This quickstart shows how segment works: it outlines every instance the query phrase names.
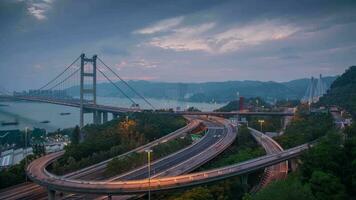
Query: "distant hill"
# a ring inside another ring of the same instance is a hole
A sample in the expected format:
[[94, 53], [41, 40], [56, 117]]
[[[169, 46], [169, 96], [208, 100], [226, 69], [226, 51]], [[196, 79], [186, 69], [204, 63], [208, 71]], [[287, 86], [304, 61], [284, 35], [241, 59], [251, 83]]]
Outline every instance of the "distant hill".
[[[240, 105], [239, 104], [239, 100], [234, 100], [227, 103], [227, 104], [215, 110], [215, 111], [220, 112], [229, 112], [238, 110]], [[251, 105], [256, 106], [260, 106], [269, 107], [270, 105], [268, 104], [262, 99], [258, 97], [256, 97], [254, 98], [245, 99], [244, 101], [244, 105], [248, 104]]]
[[327, 94], [322, 97], [319, 102], [320, 104], [331, 105], [338, 105], [347, 110], [352, 114], [355, 119], [356, 117], [356, 66], [352, 66], [348, 69], [332, 83], [330, 88], [327, 93]]
[[[182, 100], [197, 102], [227, 102], [236, 99], [236, 93], [239, 92], [241, 97], [242, 96], [247, 98], [260, 97], [267, 100], [284, 99], [300, 99], [304, 94], [309, 83], [309, 79], [299, 79], [287, 82], [276, 82], [270, 81], [266, 82], [258, 81], [235, 81], [217, 82], [195, 83], [173, 83], [161, 82], [139, 81], [127, 81], [130, 85], [146, 97], [150, 98]], [[97, 85], [98, 96], [117, 96], [124, 97], [109, 83], [101, 83]], [[118, 86], [131, 97], [135, 97], [135, 94], [128, 89], [123, 83], [117, 82]], [[337, 77], [325, 77], [324, 81], [328, 87]], [[74, 91], [79, 91], [77, 87], [73, 87], [67, 90], [71, 95], [79, 95]]]

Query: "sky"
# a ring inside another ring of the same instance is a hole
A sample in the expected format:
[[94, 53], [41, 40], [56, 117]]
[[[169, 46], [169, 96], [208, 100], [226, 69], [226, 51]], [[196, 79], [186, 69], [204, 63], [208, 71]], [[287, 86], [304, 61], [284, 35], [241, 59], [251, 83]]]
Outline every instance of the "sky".
[[150, 1], [122, 0], [92, 0], [80, 1], [58, 0], [0, 0], [0, 86], [10, 91], [38, 88], [57, 75], [82, 53], [91, 56], [96, 54], [126, 80], [142, 80], [172, 82], [196, 82], [240, 80], [283, 81], [321, 75], [325, 76], [342, 74], [350, 65], [356, 65], [356, 1], [330, 0], [275, 0], [271, 1], [241, 0], [228, 1], [220, 0], [154, 0]]

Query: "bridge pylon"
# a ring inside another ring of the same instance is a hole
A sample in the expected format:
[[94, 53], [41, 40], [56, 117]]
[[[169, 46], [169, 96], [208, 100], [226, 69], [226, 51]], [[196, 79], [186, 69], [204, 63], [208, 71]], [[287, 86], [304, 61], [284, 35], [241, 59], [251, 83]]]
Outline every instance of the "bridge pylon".
[[[79, 57], [81, 58], [80, 75], [80, 128], [83, 128], [84, 124], [84, 115], [87, 111], [84, 108], [84, 104], [89, 103], [89, 102], [95, 105], [96, 105], [96, 92], [97, 80], [96, 67], [97, 55], [95, 55], [91, 58], [87, 58], [84, 53]], [[95, 124], [98, 120], [98, 116], [101, 114], [97, 111], [92, 111], [93, 113], [93, 121]], [[91, 95], [93, 97], [90, 99], [86, 99], [87, 95]], [[90, 64], [92, 65], [87, 65]]]

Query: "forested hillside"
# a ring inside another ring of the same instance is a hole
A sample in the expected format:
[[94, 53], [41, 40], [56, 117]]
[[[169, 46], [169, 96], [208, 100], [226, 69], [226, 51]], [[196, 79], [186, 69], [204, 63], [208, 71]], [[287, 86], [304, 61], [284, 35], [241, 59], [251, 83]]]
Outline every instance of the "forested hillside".
[[351, 66], [350, 68], [346, 70], [344, 74], [343, 74], [334, 81], [331, 86], [326, 95], [323, 96], [320, 100], [320, 104], [331, 105], [337, 105], [342, 107], [347, 110], [352, 114], [355, 119], [356, 115], [356, 66]]

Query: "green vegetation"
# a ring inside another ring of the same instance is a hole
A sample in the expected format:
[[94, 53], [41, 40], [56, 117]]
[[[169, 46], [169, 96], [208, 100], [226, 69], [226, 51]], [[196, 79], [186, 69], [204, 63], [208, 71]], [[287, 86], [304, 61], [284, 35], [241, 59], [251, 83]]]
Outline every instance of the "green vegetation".
[[[235, 111], [240, 109], [239, 106], [239, 100], [235, 100], [231, 101], [226, 105], [220, 108], [215, 110], [215, 111], [222, 112], [228, 112]], [[266, 108], [268, 108], [271, 106], [264, 101], [264, 100], [259, 97], [256, 97], [254, 98], [245, 99], [245, 103], [252, 106], [256, 107], [258, 106], [262, 106]]]
[[[216, 200], [214, 199], [223, 200], [230, 200], [241, 199], [244, 194], [252, 184], [253, 186], [257, 180], [259, 180], [258, 176], [260, 172], [250, 174], [247, 183], [243, 182], [240, 177], [235, 177], [202, 186], [195, 187], [191, 189], [185, 190], [180, 190], [173, 192], [163, 192], [160, 194], [155, 194], [151, 199], [186, 200]], [[247, 160], [264, 155], [264, 150], [258, 146], [254, 139], [251, 135], [246, 127], [241, 127], [239, 131], [238, 137], [230, 147], [222, 154], [210, 162], [201, 167], [196, 171], [206, 170], [214, 168], [233, 164]]]
[[299, 107], [299, 111], [289, 125], [287, 126], [284, 134], [274, 139], [282, 146], [282, 147], [286, 149], [300, 145], [317, 139], [325, 135], [328, 131], [333, 131], [334, 127], [332, 115], [328, 113], [313, 113], [307, 114], [302, 107]]
[[268, 116], [260, 117], [250, 116], [246, 118], [249, 123], [249, 126], [257, 130], [261, 130], [261, 126], [260, 122], [257, 121], [259, 120], [264, 120], [262, 127], [262, 132], [274, 132], [278, 131], [282, 129], [282, 118], [278, 116]]
[[298, 172], [291, 176], [286, 180], [276, 182], [268, 186], [252, 197], [246, 197], [245, 199], [261, 200], [264, 199], [305, 199], [328, 200], [336, 200], [353, 199], [356, 195], [356, 125], [353, 125], [353, 127], [349, 127], [344, 130], [343, 134], [337, 131], [329, 131], [327, 135], [321, 139], [318, 145], [310, 150], [302, 156], [302, 164]]
[[71, 143], [74, 145], [78, 145], [80, 141], [80, 130], [79, 126], [76, 126], [71, 135]]
[[297, 100], [278, 100], [275, 105], [278, 107], [295, 107], [299, 105], [300, 101], [299, 99]]
[[185, 111], [192, 112], [200, 112], [202, 111], [197, 108], [195, 107], [190, 107]]
[[290, 174], [286, 180], [282, 180], [274, 182], [267, 186], [267, 188], [263, 189], [254, 196], [247, 194], [244, 196], [243, 200], [315, 200], [315, 199], [312, 194], [310, 187], [309, 187], [301, 182], [296, 175], [297, 174]]
[[265, 154], [265, 152], [262, 147], [260, 147], [254, 139], [250, 132], [246, 126], [242, 126], [239, 130], [238, 136], [232, 145], [220, 155], [213, 160], [213, 161], [208, 163], [204, 165], [199, 169], [197, 170], [201, 171], [230, 165], [248, 160], [254, 158], [261, 156]]
[[[115, 158], [111, 161], [108, 164], [105, 174], [108, 176], [116, 175], [133, 169], [144, 165], [147, 164], [147, 154], [146, 152], [138, 153], [135, 152], [120, 158]], [[186, 137], [182, 139], [180, 138], [160, 144], [152, 148], [153, 152], [151, 155], [151, 161], [153, 161], [166, 156], [192, 144], [192, 141], [190, 137]]]
[[235, 100], [231, 101], [226, 105], [220, 108], [215, 110], [215, 111], [220, 112], [226, 112], [235, 111], [239, 109], [239, 102], [238, 100]]
[[320, 100], [319, 105], [337, 105], [347, 110], [352, 114], [355, 119], [356, 117], [356, 66], [351, 66], [350, 68], [346, 70], [344, 74], [343, 74], [334, 81], [331, 86], [326, 95], [323, 96]]
[[[133, 113], [127, 118], [121, 118], [113, 120], [102, 125], [89, 125], [84, 127], [85, 139], [80, 143], [76, 142], [77, 133], [72, 134], [73, 143], [65, 147], [66, 152], [63, 157], [57, 161], [53, 163], [52, 168], [53, 172], [57, 174], [62, 174], [88, 166], [118, 155], [128, 151], [167, 134], [185, 125], [186, 123], [184, 118], [176, 116], [170, 116], [153, 113]], [[77, 132], [75, 128], [73, 132]]]

